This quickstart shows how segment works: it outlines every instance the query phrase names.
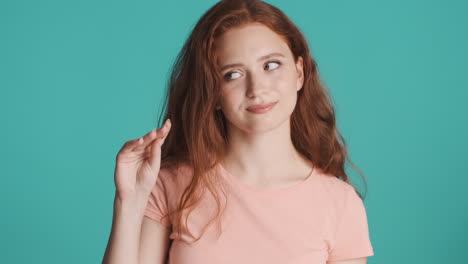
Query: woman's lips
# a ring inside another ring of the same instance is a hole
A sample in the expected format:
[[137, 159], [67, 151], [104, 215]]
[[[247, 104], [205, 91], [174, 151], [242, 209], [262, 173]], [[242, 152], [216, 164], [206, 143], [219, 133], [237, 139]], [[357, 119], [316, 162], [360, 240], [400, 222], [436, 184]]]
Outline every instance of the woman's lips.
[[248, 107], [247, 110], [254, 113], [263, 113], [268, 111], [275, 106], [277, 102], [272, 102], [274, 103], [261, 104], [253, 105]]

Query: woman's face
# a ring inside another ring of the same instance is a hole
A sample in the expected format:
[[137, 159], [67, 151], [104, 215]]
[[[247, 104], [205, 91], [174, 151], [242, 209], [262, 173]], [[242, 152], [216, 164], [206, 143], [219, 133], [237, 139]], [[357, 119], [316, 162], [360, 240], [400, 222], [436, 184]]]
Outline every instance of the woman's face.
[[[241, 27], [230, 29], [219, 37], [216, 44], [218, 53], [218, 68], [223, 77], [221, 87], [222, 92], [220, 107], [226, 118], [230, 130], [233, 126], [246, 132], [261, 132], [271, 130], [289, 120], [297, 102], [297, 93], [303, 86], [303, 62], [301, 56], [295, 63], [292, 52], [287, 44], [282, 38], [263, 24], [256, 23]], [[256, 113], [249, 111], [249, 107], [259, 104], [276, 103], [268, 112]]]

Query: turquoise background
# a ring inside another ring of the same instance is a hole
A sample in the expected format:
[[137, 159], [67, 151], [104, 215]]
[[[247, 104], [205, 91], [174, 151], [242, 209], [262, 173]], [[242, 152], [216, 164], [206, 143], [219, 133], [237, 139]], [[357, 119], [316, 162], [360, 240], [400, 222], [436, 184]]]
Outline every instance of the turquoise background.
[[[171, 64], [196, 21], [215, 1], [15, 1], [0, 2], [0, 58], [1, 116], [3, 145], [1, 149], [0, 263], [100, 263], [107, 243], [112, 220], [115, 156], [124, 142], [141, 136], [156, 126], [162, 97]], [[468, 249], [468, 200], [466, 193], [468, 182], [468, 122], [467, 118], [468, 6], [466, 1], [277, 1], [267, 1], [282, 9], [305, 33], [325, 84], [331, 92], [337, 113], [338, 126], [349, 146], [350, 158], [364, 173], [368, 181], [368, 190], [365, 202], [375, 256], [369, 258], [368, 263], [463, 263]], [[349, 167], [350, 174], [357, 181], [359, 174]]]

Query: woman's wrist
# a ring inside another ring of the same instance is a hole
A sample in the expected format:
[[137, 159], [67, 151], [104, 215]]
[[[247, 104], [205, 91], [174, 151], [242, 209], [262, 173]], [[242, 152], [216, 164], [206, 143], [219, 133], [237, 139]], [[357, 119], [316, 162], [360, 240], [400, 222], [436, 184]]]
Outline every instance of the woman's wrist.
[[117, 194], [116, 193], [114, 201], [114, 210], [116, 214], [123, 215], [131, 215], [135, 217], [142, 218], [148, 201], [149, 195], [142, 195], [128, 196], [122, 197]]

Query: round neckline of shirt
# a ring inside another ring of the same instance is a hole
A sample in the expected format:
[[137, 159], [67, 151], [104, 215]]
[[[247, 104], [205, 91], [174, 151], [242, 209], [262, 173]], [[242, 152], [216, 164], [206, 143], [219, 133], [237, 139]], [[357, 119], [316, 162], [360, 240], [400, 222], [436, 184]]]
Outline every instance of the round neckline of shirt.
[[240, 180], [232, 175], [229, 171], [227, 171], [221, 163], [217, 163], [221, 171], [222, 176], [230, 182], [239, 187], [250, 192], [261, 194], [274, 194], [285, 193], [293, 191], [299, 189], [313, 181], [317, 176], [317, 170], [316, 166], [313, 166], [307, 178], [300, 182], [293, 185], [276, 189], [270, 189], [258, 188], [244, 183]]

